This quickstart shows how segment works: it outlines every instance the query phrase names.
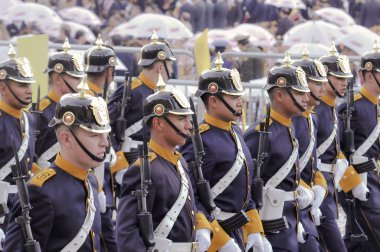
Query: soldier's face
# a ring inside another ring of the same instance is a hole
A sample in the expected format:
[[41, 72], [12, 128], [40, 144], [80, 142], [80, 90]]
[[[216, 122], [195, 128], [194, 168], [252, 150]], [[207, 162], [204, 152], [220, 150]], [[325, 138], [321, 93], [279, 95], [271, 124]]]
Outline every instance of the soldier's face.
[[[190, 129], [192, 128], [191, 117], [188, 115], [174, 115], [170, 114], [166, 117], [184, 134], [190, 136]], [[178, 134], [166, 121], [162, 119], [162, 120], [165, 124], [165, 133], [166, 139], [170, 146], [174, 147], [185, 144], [186, 140], [186, 139]]]
[[66, 81], [67, 85], [63, 82], [61, 86], [60, 84], [61, 92], [64, 94], [71, 93], [71, 90], [66, 86], [68, 85], [73, 89], [77, 91], [77, 87], [81, 81], [83, 79], [80, 77], [75, 77], [68, 74], [62, 74], [64, 75], [60, 75], [60, 77], [62, 80], [62, 82]]
[[[18, 110], [24, 108], [28, 107], [28, 106], [32, 101], [32, 88], [31, 84], [27, 83], [22, 83], [11, 80], [7, 80], [7, 85], [4, 81], [0, 83], [1, 95], [3, 101], [12, 107]], [[23, 104], [18, 101], [15, 96], [22, 101], [26, 103], [27, 104]]]
[[[305, 110], [307, 109], [308, 104], [309, 100], [308, 97], [308, 93], [302, 92], [297, 91], [292, 89], [291, 92], [294, 98], [299, 105]], [[303, 111], [302, 111], [296, 106], [288, 94], [289, 98], [289, 101], [287, 101], [287, 104], [291, 104], [289, 107], [288, 105], [289, 111], [292, 115], [302, 115]]]
[[[328, 78], [337, 91], [341, 96], [344, 96], [348, 85], [348, 79], [346, 78], [340, 78], [335, 76], [329, 75]], [[333, 90], [330, 86], [331, 85], [326, 85], [326, 91], [331, 95], [336, 96]]]
[[308, 86], [310, 90], [310, 93], [307, 93], [307, 95], [309, 99], [308, 106], [311, 107], [319, 105], [320, 101], [319, 101], [312, 97], [311, 93], [317, 97], [317, 98], [321, 99], [322, 96], [326, 91], [325, 87], [323, 82], [319, 82], [308, 80]]
[[[223, 94], [223, 96], [224, 100], [228, 103], [231, 108], [237, 112], [240, 113], [242, 112], [243, 100], [242, 96], [233, 95], [229, 95]], [[220, 113], [221, 119], [226, 122], [235, 121], [241, 116], [239, 116], [234, 115], [218, 98], [219, 106], [218, 106]]]

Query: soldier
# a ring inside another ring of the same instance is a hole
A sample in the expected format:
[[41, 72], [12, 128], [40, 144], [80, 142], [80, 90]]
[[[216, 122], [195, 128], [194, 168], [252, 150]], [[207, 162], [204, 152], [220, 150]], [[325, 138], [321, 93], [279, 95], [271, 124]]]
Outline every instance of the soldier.
[[[113, 79], [115, 71], [116, 60], [116, 56], [113, 49], [104, 45], [100, 35], [99, 35], [94, 46], [88, 49], [85, 53], [84, 58], [85, 70], [91, 94], [97, 97], [101, 96], [107, 101], [107, 90]], [[112, 214], [114, 203], [114, 187], [113, 178], [111, 172], [111, 163], [114, 164], [117, 162], [113, 149], [107, 148], [107, 156], [103, 163], [97, 167], [94, 167], [94, 171], [104, 194], [101, 194], [99, 199], [101, 207], [102, 229], [102, 237], [101, 242], [102, 250], [107, 251], [117, 251], [117, 249], [114, 226], [112, 219]]]
[[48, 66], [45, 72], [49, 74], [49, 93], [39, 101], [39, 108], [36, 108], [42, 113], [38, 118], [39, 122], [35, 123], [40, 127], [37, 129], [39, 132], [36, 142], [36, 151], [37, 163], [41, 168], [45, 168], [49, 167], [59, 150], [59, 145], [53, 128], [48, 127], [48, 124], [54, 116], [56, 105], [62, 96], [67, 93], [77, 93], [77, 86], [81, 81], [84, 76], [83, 68], [81, 61], [80, 55], [69, 52], [70, 46], [67, 37], [63, 46], [63, 51], [54, 53], [49, 57]]
[[[206, 108], [207, 113], [199, 127], [205, 153], [202, 168], [204, 178], [210, 182], [212, 197], [216, 205], [221, 211], [215, 215], [209, 212], [204, 204], [198, 200], [196, 202], [198, 210], [203, 212], [212, 223], [213, 235], [212, 243], [209, 251], [233, 251], [248, 250], [253, 247], [254, 251], [265, 251], [264, 247], [270, 249], [270, 244], [262, 237], [263, 231], [260, 218], [250, 194], [250, 186], [253, 167], [251, 155], [243, 139], [241, 129], [234, 122], [241, 116], [243, 88], [240, 81], [240, 76], [236, 69], [231, 70], [222, 68], [223, 62], [219, 52], [215, 62], [216, 68], [203, 72], [200, 78], [196, 95], [201, 98]], [[188, 163], [195, 160], [192, 142], [189, 141], [180, 149]], [[224, 230], [219, 222], [230, 223], [232, 228]], [[194, 188], [197, 183], [193, 170], [191, 169], [192, 184]], [[196, 191], [197, 200], [200, 194]], [[246, 215], [250, 218], [245, 219]]]
[[[0, 189], [1, 193], [0, 200], [0, 205], [10, 210], [14, 195], [18, 191], [12, 178], [11, 169], [11, 165], [15, 164], [15, 159], [10, 138], [11, 134], [14, 139], [23, 174], [29, 177], [31, 172], [38, 172], [38, 166], [32, 162], [35, 150], [34, 123], [32, 115], [24, 110], [32, 103], [32, 85], [35, 81], [28, 58], [21, 57], [17, 58], [16, 53], [11, 44], [8, 52], [9, 59], [0, 63], [0, 131], [2, 142], [0, 146]], [[0, 216], [0, 236], [3, 230], [5, 233], [9, 215], [4, 216]], [[1, 240], [3, 237], [0, 237], [0, 248], [1, 248]]]
[[[109, 144], [107, 134], [110, 130], [107, 106], [103, 99], [86, 94], [87, 84], [83, 82], [77, 86], [81, 93], [73, 94], [67, 94], [62, 97], [57, 105], [55, 116], [48, 125], [54, 127], [60, 146], [60, 151], [51, 167], [43, 170], [31, 179], [27, 185], [31, 205], [30, 216], [30, 226], [35, 239], [40, 243], [41, 251], [100, 251], [101, 220], [99, 208], [99, 202], [96, 196], [99, 189], [97, 180], [90, 168], [98, 166], [105, 158], [106, 149]], [[21, 213], [20, 201], [17, 196], [13, 206], [5, 243], [5, 251], [26, 251], [23, 245], [23, 235], [20, 226], [15, 220]]]
[[317, 168], [316, 145], [315, 141], [317, 133], [316, 124], [316, 117], [313, 109], [319, 105], [322, 95], [325, 93], [324, 82], [327, 82], [326, 73], [322, 63], [317, 59], [313, 60], [309, 59], [309, 53], [305, 47], [302, 53], [302, 59], [298, 61], [293, 62], [292, 65], [301, 67], [305, 72], [308, 85], [310, 92], [306, 94], [308, 95], [307, 109], [302, 114], [302, 116], [297, 116], [292, 119], [295, 131], [295, 137], [298, 141], [299, 145], [299, 167], [302, 181], [306, 183], [312, 190], [314, 194], [314, 198], [312, 203], [312, 207], [301, 210], [301, 221], [305, 230], [309, 235], [307, 241], [299, 244], [300, 251], [319, 251], [318, 234], [316, 227], [320, 222], [321, 213], [319, 207], [322, 202], [327, 191], [327, 185], [322, 173]]
[[[360, 248], [356, 247], [347, 247], [351, 251], [380, 251], [380, 230], [377, 224], [380, 211], [380, 202], [377, 200], [380, 194], [379, 177], [374, 160], [378, 160], [380, 151], [379, 138], [380, 127], [379, 118], [380, 114], [379, 105], [380, 85], [380, 48], [378, 43], [376, 42], [371, 52], [367, 52], [361, 59], [361, 72], [363, 77], [364, 83], [359, 93], [355, 95], [353, 105], [354, 109], [352, 113], [351, 124], [351, 128], [354, 133], [354, 153], [345, 153], [348, 158], [351, 154], [352, 163], [356, 171], [358, 172], [371, 193], [368, 201], [356, 201], [356, 214], [360, 224], [368, 238], [368, 242], [361, 244]], [[348, 105], [345, 103], [338, 108], [338, 114], [344, 114]], [[347, 238], [354, 232], [346, 226], [346, 236]], [[343, 133], [344, 123], [340, 120], [339, 128]], [[341, 140], [342, 145], [346, 143]], [[342, 204], [345, 210], [345, 205]]]
[[[354, 188], [353, 192], [354, 196], [364, 200], [366, 197], [366, 189], [359, 176], [352, 167], [348, 168], [348, 163], [340, 149], [340, 143], [338, 131], [338, 124], [335, 106], [335, 101], [336, 97], [343, 97], [347, 87], [348, 79], [353, 77], [350, 68], [348, 58], [344, 55], [338, 55], [335, 46], [332, 44], [329, 55], [321, 57], [320, 60], [326, 69], [328, 82], [326, 86], [326, 92], [322, 97], [321, 103], [315, 110], [317, 118], [317, 149], [318, 165], [319, 169], [323, 174], [326, 180], [328, 188], [328, 193], [320, 208], [323, 216], [325, 217], [318, 229], [320, 237], [320, 247], [321, 251], [346, 251], [336, 220], [338, 216], [337, 201], [337, 195], [336, 188], [339, 192], [342, 188], [346, 192]], [[342, 177], [345, 183], [340, 183]]]
[[[125, 133], [121, 133], [125, 139], [117, 139], [113, 136], [112, 140], [113, 146], [117, 152], [118, 160], [124, 160], [124, 162], [120, 162], [112, 168], [112, 172], [115, 173], [126, 167], [138, 158], [138, 154], [137, 149], [137, 145], [141, 143], [142, 139], [142, 134], [143, 102], [148, 95], [153, 94], [160, 72], [165, 82], [169, 79], [173, 71], [173, 61], [176, 60], [168, 44], [159, 41], [154, 31], [150, 43], [143, 46], [141, 58], [138, 63], [143, 69], [138, 78], [133, 79], [131, 88], [130, 101], [126, 106], [124, 111], [124, 115], [120, 115], [120, 112], [116, 105], [119, 102], [123, 99], [123, 85], [116, 90], [109, 103], [109, 109], [111, 121], [111, 125], [114, 135], [117, 129], [116, 124], [117, 117], [123, 116], [126, 120], [126, 126]], [[122, 174], [125, 170], [120, 172], [116, 179], [118, 183], [121, 182]]]
[[[311, 190], [307, 188], [305, 183], [300, 182], [299, 166], [297, 161], [299, 145], [294, 135], [294, 129], [292, 123], [292, 117], [301, 115], [306, 110], [308, 99], [307, 94], [309, 90], [305, 76], [305, 72], [299, 67], [291, 66], [290, 57], [287, 55], [284, 60], [284, 65], [274, 67], [270, 70], [267, 83], [264, 88], [268, 93], [271, 102], [270, 111], [270, 118], [268, 131], [270, 132], [269, 137], [267, 158], [264, 159], [260, 170], [262, 178], [264, 182], [263, 197], [263, 208], [259, 211], [263, 224], [264, 230], [272, 246], [274, 251], [299, 251], [299, 243], [304, 243], [307, 237], [302, 224], [299, 220], [299, 210], [305, 208], [311, 203], [313, 195]], [[244, 138], [253, 157], [257, 157], [259, 144], [259, 128], [253, 125], [245, 133]]]
[[[196, 212], [194, 196], [189, 177], [186, 162], [176, 150], [177, 145], [182, 145], [189, 136], [192, 125], [189, 116], [193, 113], [185, 96], [174, 88], [170, 89], [160, 79], [156, 85], [160, 86], [158, 92], [147, 97], [144, 107], [144, 122], [149, 127], [151, 138], [149, 145], [149, 161], [151, 168], [151, 184], [148, 188], [146, 200], [147, 211], [152, 213], [155, 247], [159, 251], [193, 251], [195, 238], [199, 243], [199, 251], [206, 251], [210, 244], [211, 227], [204, 215]], [[119, 251], [147, 251], [146, 246], [143, 241], [143, 231], [139, 229], [137, 214], [139, 205], [136, 196], [131, 194], [140, 185], [140, 162], [136, 161], [124, 174], [120, 198], [119, 209], [117, 219], [117, 240]]]

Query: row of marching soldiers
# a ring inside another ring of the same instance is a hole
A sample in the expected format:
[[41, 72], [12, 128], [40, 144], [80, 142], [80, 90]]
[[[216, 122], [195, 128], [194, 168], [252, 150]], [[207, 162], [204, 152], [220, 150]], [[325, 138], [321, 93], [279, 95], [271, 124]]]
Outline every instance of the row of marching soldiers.
[[[175, 58], [168, 44], [153, 35], [151, 42], [143, 47], [139, 64], [143, 69], [139, 76], [118, 87], [107, 104], [103, 98], [114, 75], [116, 60], [115, 52], [98, 38], [95, 46], [85, 52], [83, 67], [75, 54], [71, 53], [66, 41], [61, 52], [50, 55], [47, 70], [49, 77], [49, 93], [27, 112], [32, 100], [31, 84], [35, 81], [27, 58], [18, 58], [11, 46], [8, 60], [0, 63], [0, 163], [0, 202], [2, 250], [8, 251], [272, 251], [380, 251], [380, 228], [377, 221], [380, 213], [378, 171], [380, 119], [378, 98], [380, 94], [380, 49], [378, 44], [361, 58], [362, 87], [357, 94], [353, 94], [349, 59], [332, 48], [329, 54], [318, 59], [310, 59], [306, 47], [301, 59], [293, 62], [287, 55], [283, 64], [270, 70], [265, 89], [271, 99], [265, 117], [243, 133], [237, 122], [242, 113], [244, 89], [237, 71], [223, 68], [220, 54], [215, 62], [216, 67], [201, 74], [195, 95], [206, 111], [198, 126], [193, 104], [180, 91], [165, 84], [171, 75]], [[343, 239], [337, 226], [338, 201], [347, 215], [346, 231]], [[344, 102], [337, 107], [337, 98], [344, 98]], [[116, 208], [116, 225], [112, 213]]]

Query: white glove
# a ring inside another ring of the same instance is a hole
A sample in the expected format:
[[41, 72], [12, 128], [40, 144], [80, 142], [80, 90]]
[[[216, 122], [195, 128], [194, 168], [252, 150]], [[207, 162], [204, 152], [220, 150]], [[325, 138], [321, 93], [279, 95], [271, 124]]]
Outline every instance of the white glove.
[[199, 250], [200, 252], [207, 251], [207, 250], [211, 244], [211, 231], [208, 229], [198, 229], [200, 230], [196, 230], [196, 240], [199, 244]]
[[220, 252], [241, 252], [241, 250], [237, 243], [236, 244], [235, 240], [231, 238], [225, 245], [218, 250]]
[[105, 213], [106, 211], [106, 197], [103, 191], [102, 191], [98, 193], [98, 197], [99, 201], [100, 211], [101, 213]]
[[247, 243], [245, 249], [246, 252], [247, 252], [252, 248], [254, 252], [264, 252], [263, 240], [261, 234], [262, 233], [252, 233], [254, 234], [249, 234], [247, 238]]
[[4, 250], [3, 249], [3, 246], [2, 246], [5, 239], [5, 235], [2, 229], [0, 227], [0, 251]]
[[273, 250], [271, 244], [266, 237], [264, 237], [262, 238], [263, 242], [264, 252], [273, 252]]
[[301, 185], [299, 185], [297, 189], [298, 192], [297, 197], [298, 202], [301, 209], [303, 209], [310, 205], [314, 198], [314, 194], [312, 190], [306, 188]]
[[353, 196], [358, 199], [362, 201], [366, 201], [368, 200], [367, 195], [368, 192], [369, 194], [369, 190], [368, 189], [362, 181], [361, 183], [354, 188], [352, 190]]
[[313, 209], [315, 208], [311, 208], [311, 214], [313, 218], [314, 222], [316, 226], [320, 226], [321, 225], [321, 221], [322, 213], [319, 208]]
[[305, 243], [304, 235], [305, 231], [301, 222], [298, 223], [297, 236], [297, 241], [300, 243]]
[[338, 192], [340, 192], [342, 189], [340, 185], [339, 184], [340, 181], [349, 165], [347, 160], [345, 159], [337, 159], [336, 163], [334, 179], [334, 185]]
[[312, 190], [314, 194], [314, 198], [312, 203], [312, 211], [314, 208], [314, 211], [319, 208], [323, 201], [324, 197], [326, 193], [326, 189], [323, 187], [319, 185], [316, 185], [312, 187]]

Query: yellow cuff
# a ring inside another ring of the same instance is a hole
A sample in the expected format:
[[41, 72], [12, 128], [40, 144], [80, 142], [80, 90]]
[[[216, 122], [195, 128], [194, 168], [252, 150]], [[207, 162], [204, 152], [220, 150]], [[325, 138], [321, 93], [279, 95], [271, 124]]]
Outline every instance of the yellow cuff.
[[229, 241], [230, 237], [223, 229], [216, 220], [215, 220], [211, 222], [211, 225], [213, 234], [213, 238], [212, 238], [210, 247], [208, 248], [208, 252], [214, 252], [218, 250], [222, 247]]
[[326, 196], [328, 193], [328, 188], [327, 183], [322, 172], [318, 171], [315, 173], [314, 184], [317, 185], [321, 186], [326, 189]]
[[212, 228], [210, 223], [202, 212], [197, 212], [196, 217], [196, 223], [197, 223], [196, 227], [197, 231], [199, 229], [209, 229], [212, 233]]
[[123, 151], [118, 151], [117, 153], [116, 151], [117, 160], [115, 164], [111, 168], [111, 173], [114, 174], [119, 171], [125, 168], [129, 167], [129, 164], [127, 160], [124, 155]]
[[310, 186], [304, 181], [301, 179], [300, 180], [300, 185], [307, 189], [312, 190]]
[[[33, 162], [32, 165], [31, 172], [34, 174], [36, 174], [42, 170], [43, 170], [38, 164]], [[49, 167], [45, 167], [43, 168], [47, 168]]]
[[247, 216], [251, 219], [250, 220], [247, 224], [243, 225], [246, 226], [247, 230], [247, 235], [255, 233], [264, 233], [264, 230], [262, 224], [261, 219], [258, 213], [257, 209], [253, 209], [246, 212]]
[[340, 151], [337, 157], [337, 159], [347, 159], [343, 152], [341, 151]]
[[358, 174], [352, 165], [350, 165], [346, 170], [343, 177], [342, 178], [339, 182], [340, 185], [345, 193], [346, 193], [350, 191], [362, 182], [360, 175]]

